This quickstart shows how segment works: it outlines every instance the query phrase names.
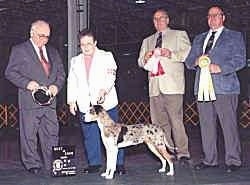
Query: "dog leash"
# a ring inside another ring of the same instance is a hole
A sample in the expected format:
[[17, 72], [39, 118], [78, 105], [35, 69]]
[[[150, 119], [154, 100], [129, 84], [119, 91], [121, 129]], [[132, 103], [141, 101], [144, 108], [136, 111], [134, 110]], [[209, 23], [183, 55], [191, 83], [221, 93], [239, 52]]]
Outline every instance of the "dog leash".
[[99, 97], [97, 101], [97, 103], [98, 105], [103, 104], [105, 100], [105, 96], [110, 93], [111, 89], [113, 88], [115, 84], [113, 82], [112, 86], [107, 90], [109, 91], [106, 91], [105, 95], [104, 93], [104, 96]]

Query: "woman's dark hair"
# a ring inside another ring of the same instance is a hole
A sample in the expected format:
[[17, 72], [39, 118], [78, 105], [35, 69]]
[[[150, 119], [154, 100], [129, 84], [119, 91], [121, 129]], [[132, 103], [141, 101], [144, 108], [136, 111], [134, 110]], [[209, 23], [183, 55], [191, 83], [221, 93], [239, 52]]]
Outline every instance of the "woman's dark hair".
[[87, 36], [93, 37], [93, 40], [96, 41], [96, 37], [94, 33], [92, 33], [94, 32], [89, 29], [84, 29], [80, 31], [79, 36], [79, 41], [82, 37]]

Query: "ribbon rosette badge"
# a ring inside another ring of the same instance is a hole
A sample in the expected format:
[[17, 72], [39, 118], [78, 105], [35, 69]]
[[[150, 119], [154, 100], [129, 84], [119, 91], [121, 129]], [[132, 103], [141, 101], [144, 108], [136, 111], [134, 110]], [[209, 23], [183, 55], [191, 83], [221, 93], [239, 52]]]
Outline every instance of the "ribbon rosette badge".
[[199, 66], [200, 68], [207, 67], [208, 67], [208, 66], [211, 62], [210, 58], [207, 56], [201, 56], [199, 59]]
[[209, 65], [211, 62], [210, 58], [208, 56], [204, 55], [199, 58], [199, 62], [198, 64], [201, 69], [200, 74], [199, 84], [198, 93], [198, 101], [211, 101], [216, 100], [216, 98], [214, 90], [212, 78], [209, 69]]

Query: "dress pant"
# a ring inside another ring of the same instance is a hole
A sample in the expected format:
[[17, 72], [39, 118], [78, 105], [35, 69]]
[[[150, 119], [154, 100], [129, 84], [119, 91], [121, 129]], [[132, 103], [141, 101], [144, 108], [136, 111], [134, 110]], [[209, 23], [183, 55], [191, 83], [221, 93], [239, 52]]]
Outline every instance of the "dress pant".
[[199, 102], [197, 103], [199, 114], [201, 132], [202, 140], [203, 151], [205, 156], [203, 162], [208, 165], [218, 165], [217, 136], [217, 117], [219, 118], [219, 122], [221, 126], [224, 138], [225, 148], [225, 161], [226, 165], [234, 165], [241, 166], [241, 161], [240, 157], [241, 149], [238, 131], [237, 117], [238, 95], [216, 95], [216, 101], [206, 102]]
[[[40, 109], [24, 110], [20, 109], [20, 113], [19, 114], [20, 118], [19, 122], [20, 128], [20, 137], [21, 155], [22, 161], [26, 169], [35, 168], [41, 168], [44, 161], [44, 166], [46, 170], [51, 170], [52, 151], [52, 147], [58, 145], [59, 123], [58, 125], [56, 110], [49, 107], [44, 107]], [[43, 157], [43, 163], [40, 157], [38, 151], [38, 136], [39, 140]]]
[[[83, 135], [83, 141], [85, 149], [88, 162], [88, 165], [101, 165], [102, 163], [102, 152], [100, 131], [98, 125], [96, 121], [86, 123], [84, 120], [84, 113], [81, 113], [80, 111], [80, 122]], [[107, 111], [110, 116], [113, 120], [117, 122], [118, 120], [118, 111], [117, 107], [114, 108]], [[118, 154], [117, 161], [117, 165], [123, 165], [124, 163], [124, 149], [119, 149]]]
[[159, 125], [164, 129], [168, 143], [171, 145], [169, 146], [175, 146], [177, 149], [176, 154], [178, 159], [182, 157], [190, 157], [190, 154], [188, 150], [188, 139], [183, 122], [183, 95], [181, 94], [160, 94], [160, 95], [152, 97], [150, 97], [150, 111], [152, 123], [155, 124]]

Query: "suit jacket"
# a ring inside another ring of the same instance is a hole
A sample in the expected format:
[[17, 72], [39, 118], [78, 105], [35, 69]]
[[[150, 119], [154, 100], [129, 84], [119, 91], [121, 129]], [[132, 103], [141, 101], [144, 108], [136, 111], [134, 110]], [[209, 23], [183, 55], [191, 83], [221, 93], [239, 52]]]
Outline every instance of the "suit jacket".
[[85, 63], [83, 54], [82, 53], [77, 56], [73, 57], [70, 62], [70, 68], [68, 77], [67, 82], [67, 103], [77, 103], [79, 108], [81, 112], [85, 113], [89, 108], [90, 103], [96, 104], [99, 97], [99, 93], [100, 89], [105, 89], [107, 93], [105, 100], [103, 105], [106, 110], [113, 108], [118, 104], [118, 100], [116, 91], [115, 87], [116, 71], [117, 67], [115, 61], [111, 52], [107, 52], [103, 50], [96, 48], [93, 56], [91, 65], [89, 73], [89, 78], [87, 78]]
[[[18, 88], [18, 92], [19, 108], [22, 109], [30, 109], [43, 108], [34, 102], [32, 98], [31, 92], [26, 88], [28, 84], [31, 80], [38, 81], [39, 85], [43, 85], [48, 87], [49, 85], [53, 84], [57, 86], [59, 91], [62, 88], [65, 80], [65, 73], [63, 64], [61, 59], [56, 49], [50, 46], [46, 46], [47, 55], [51, 66], [50, 73], [49, 77], [47, 77], [40, 62], [39, 58], [30, 40], [15, 46], [12, 48], [10, 56], [8, 65], [5, 71], [5, 75], [7, 79], [11, 81]], [[52, 108], [56, 108], [56, 99], [49, 106]]]
[[[186, 32], [178, 30], [166, 29], [162, 34], [162, 48], [166, 48], [171, 50], [172, 54], [171, 58], [163, 57], [160, 58], [160, 62], [162, 66], [165, 73], [164, 75], [153, 77], [149, 77], [149, 97], [157, 96], [161, 93], [166, 94], [184, 94], [185, 85], [184, 72], [184, 67], [183, 63], [190, 49], [190, 42]], [[154, 49], [158, 35], [158, 33], [154, 33], [154, 34], [148, 37], [143, 40], [139, 56], [138, 61], [139, 66], [143, 67], [144, 63], [144, 56], [146, 52]]]
[[[216, 94], [240, 94], [240, 86], [238, 78], [236, 72], [241, 69], [246, 65], [246, 49], [244, 41], [243, 36], [240, 32], [238, 32], [225, 28], [224, 28], [216, 42], [213, 48], [210, 50], [209, 55], [211, 62], [220, 66], [222, 72], [216, 74], [212, 74], [212, 78], [215, 91]], [[195, 37], [192, 46], [191, 50], [188, 56], [185, 61], [186, 66], [190, 69], [196, 70], [194, 92], [197, 96], [200, 73], [200, 68], [195, 66], [195, 62], [197, 58], [203, 54], [203, 47], [204, 41], [208, 32], [205, 32]]]

